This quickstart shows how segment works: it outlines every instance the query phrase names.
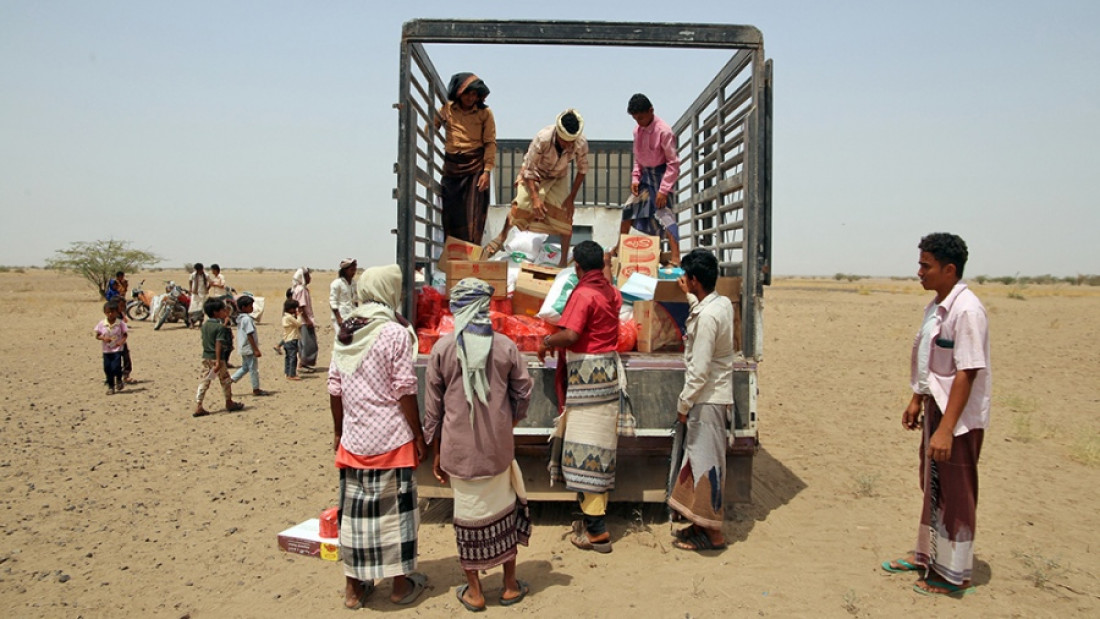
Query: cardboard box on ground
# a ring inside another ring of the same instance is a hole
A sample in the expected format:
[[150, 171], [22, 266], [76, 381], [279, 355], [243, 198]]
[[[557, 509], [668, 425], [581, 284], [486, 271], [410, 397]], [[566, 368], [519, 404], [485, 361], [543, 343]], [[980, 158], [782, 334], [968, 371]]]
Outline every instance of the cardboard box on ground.
[[[682, 340], [688, 308], [688, 301], [686, 296], [680, 289], [676, 281], [670, 280], [662, 280], [657, 283], [653, 301], [638, 301], [634, 303], [634, 320], [639, 324], [639, 333], [636, 347], [639, 352], [682, 351], [684, 346]], [[730, 299], [734, 309], [734, 345], [736, 351], [742, 351], [741, 318], [741, 277], [720, 277], [716, 283], [715, 289], [717, 293]]]
[[323, 538], [319, 536], [320, 524], [320, 519], [312, 518], [279, 533], [277, 539], [279, 548], [285, 552], [317, 557], [330, 561], [339, 561], [339, 538]]

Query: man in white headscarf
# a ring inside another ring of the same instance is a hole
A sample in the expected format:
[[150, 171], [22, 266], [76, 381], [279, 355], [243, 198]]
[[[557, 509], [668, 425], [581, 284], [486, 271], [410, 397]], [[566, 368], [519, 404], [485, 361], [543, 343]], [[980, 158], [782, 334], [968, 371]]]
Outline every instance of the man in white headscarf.
[[427, 453], [417, 405], [417, 380], [413, 365], [418, 350], [415, 332], [396, 312], [401, 299], [402, 273], [397, 265], [365, 269], [357, 284], [358, 307], [345, 319], [335, 345], [329, 370], [328, 387], [335, 432], [333, 446], [340, 475], [340, 552], [346, 577], [345, 606], [353, 610], [364, 606], [376, 579], [393, 577], [391, 602], [410, 605], [423, 592], [428, 578], [416, 569], [419, 518], [415, 469]]
[[[561, 266], [565, 266], [569, 255], [575, 199], [588, 171], [588, 145], [583, 133], [584, 120], [577, 110], [570, 108], [560, 113], [555, 123], [540, 130], [530, 144], [516, 181], [517, 192], [503, 230], [483, 250], [483, 260], [501, 250], [512, 225], [523, 230], [559, 235], [562, 241]], [[576, 173], [571, 186], [569, 182], [570, 165], [576, 162]]]
[[455, 332], [441, 337], [433, 347], [426, 371], [424, 432], [434, 450], [433, 472], [441, 484], [451, 483], [454, 497], [454, 525], [460, 562], [468, 581], [456, 590], [456, 596], [467, 609], [476, 612], [486, 607], [478, 572], [503, 565], [504, 587], [499, 602], [506, 606], [518, 603], [529, 591], [528, 584], [516, 578], [517, 545], [528, 545], [531, 526], [522, 476], [514, 459], [513, 427], [526, 417], [532, 386], [525, 361], [510, 338], [493, 332], [488, 310], [494, 288], [478, 278], [465, 278], [452, 289], [450, 307], [455, 319]]
[[353, 280], [358, 270], [357, 261], [353, 258], [345, 258], [340, 262], [338, 276], [330, 285], [329, 305], [331, 311], [334, 329], [338, 335], [340, 327], [344, 320], [349, 317], [356, 306], [355, 297], [355, 291], [353, 287]]
[[302, 309], [301, 316], [302, 326], [299, 347], [299, 369], [308, 372], [312, 372], [317, 360], [318, 348], [316, 334], [315, 321], [310, 292], [308, 286], [311, 281], [311, 270], [306, 267], [300, 267], [292, 276], [291, 298], [297, 301]]

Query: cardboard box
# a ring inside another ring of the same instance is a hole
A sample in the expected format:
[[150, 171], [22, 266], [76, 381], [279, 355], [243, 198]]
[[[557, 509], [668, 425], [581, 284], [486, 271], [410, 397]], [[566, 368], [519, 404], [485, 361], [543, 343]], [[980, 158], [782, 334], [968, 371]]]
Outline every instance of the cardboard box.
[[542, 294], [543, 299], [549, 293], [556, 277], [561, 270], [560, 268], [536, 265], [529, 263], [523, 263], [516, 284], [516, 289], [532, 295]]
[[628, 234], [620, 236], [618, 255], [619, 266], [617, 276], [617, 280], [620, 284], [624, 283], [631, 273], [638, 272], [656, 278], [658, 273], [660, 250], [660, 237]]
[[494, 287], [493, 298], [507, 298], [507, 279], [508, 263], [504, 261], [488, 261], [484, 262], [468, 261], [452, 261], [448, 264], [449, 268], [447, 280], [447, 290], [451, 290], [456, 283], [465, 278], [474, 277], [482, 280]]
[[512, 296], [512, 309], [514, 315], [535, 317], [537, 315], [545, 299], [545, 294], [541, 295], [530, 294], [522, 291], [517, 287]]
[[512, 297], [512, 306], [513, 314], [533, 317], [538, 313], [546, 297], [552, 288], [554, 280], [561, 269], [524, 263], [519, 274]]
[[313, 517], [278, 534], [278, 547], [286, 552], [321, 558], [330, 561], [339, 561], [339, 538], [323, 538], [319, 536], [320, 520]]
[[438, 261], [438, 267], [440, 271], [449, 275], [450, 263], [454, 261], [477, 261], [481, 259], [482, 248], [475, 244], [469, 243], [457, 238], [448, 236], [445, 240], [442, 252]]
[[[639, 325], [637, 348], [638, 352], [655, 352], [663, 350], [682, 350], [682, 346], [677, 347], [673, 339], [673, 324], [682, 334], [686, 326], [686, 319], [689, 307], [686, 295], [679, 288], [674, 280], [662, 280], [658, 282], [653, 301], [635, 301], [634, 306], [634, 319]], [[740, 294], [741, 290], [741, 277], [720, 277], [714, 286], [717, 293], [730, 299], [734, 310], [734, 351], [742, 351], [742, 347]]]

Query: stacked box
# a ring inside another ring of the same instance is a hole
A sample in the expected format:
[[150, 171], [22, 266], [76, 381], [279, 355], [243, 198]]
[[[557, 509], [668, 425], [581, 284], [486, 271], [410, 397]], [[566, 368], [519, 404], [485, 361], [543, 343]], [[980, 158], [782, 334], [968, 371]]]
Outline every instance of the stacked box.
[[465, 278], [473, 277], [483, 280], [494, 288], [493, 298], [507, 298], [507, 262], [499, 261], [488, 261], [484, 262], [451, 260], [448, 264], [447, 289], [451, 290], [455, 284]]
[[518, 315], [533, 316], [537, 315], [547, 295], [550, 291], [557, 275], [562, 269], [525, 263], [521, 267], [512, 298], [512, 309], [514, 314]]

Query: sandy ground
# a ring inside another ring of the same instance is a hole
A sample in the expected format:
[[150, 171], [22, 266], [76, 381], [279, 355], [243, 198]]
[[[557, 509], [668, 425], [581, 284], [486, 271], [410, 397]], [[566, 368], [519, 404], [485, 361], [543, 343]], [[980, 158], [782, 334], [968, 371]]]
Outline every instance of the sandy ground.
[[[616, 544], [610, 556], [578, 552], [564, 539], [570, 509], [556, 504], [536, 505], [533, 545], [520, 551], [519, 574], [533, 586], [531, 597], [512, 609], [490, 606], [488, 615], [552, 613], [558, 616], [714, 617], [719, 616], [882, 616], [914, 613], [944, 616], [1097, 616], [1100, 611], [1098, 486], [1100, 482], [1100, 290], [1038, 285], [1016, 291], [999, 284], [975, 287], [991, 312], [996, 406], [983, 450], [975, 593], [961, 599], [931, 599], [911, 591], [913, 576], [884, 574], [878, 564], [911, 548], [917, 525], [916, 434], [901, 430], [910, 342], [928, 295], [913, 281], [782, 280], [767, 291], [765, 360], [760, 371], [761, 448], [755, 461], [753, 503], [732, 509], [724, 532], [733, 543], [727, 551], [700, 555], [674, 550], [660, 509], [617, 503], [610, 519]], [[0, 311], [6, 316], [0, 425], [0, 615], [7, 617], [173, 617], [348, 616], [341, 608], [343, 577], [339, 564], [278, 551], [275, 534], [335, 503], [337, 487], [323, 374], [293, 384], [281, 379], [282, 358], [268, 352], [277, 340], [278, 303], [289, 281], [289, 272], [227, 272], [231, 284], [272, 301], [260, 326], [263, 385], [272, 397], [241, 396], [245, 411], [194, 419], [190, 416], [200, 350], [197, 332], [170, 323], [158, 333], [149, 323], [134, 324], [131, 339], [137, 384], [121, 395], [104, 396], [99, 348], [90, 331], [102, 314], [93, 294], [79, 278], [31, 270], [0, 273]], [[451, 590], [462, 581], [444, 500], [425, 505], [420, 568], [431, 577], [431, 590], [411, 609], [388, 603], [388, 582], [369, 602], [370, 610], [437, 617], [463, 612]], [[135, 275], [149, 285], [185, 274], [165, 271]], [[332, 273], [319, 273], [312, 288], [324, 300]], [[497, 596], [501, 579], [497, 570], [485, 578], [488, 598]], [[331, 349], [331, 331], [321, 334], [323, 364]]]

